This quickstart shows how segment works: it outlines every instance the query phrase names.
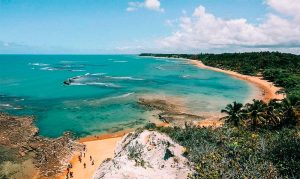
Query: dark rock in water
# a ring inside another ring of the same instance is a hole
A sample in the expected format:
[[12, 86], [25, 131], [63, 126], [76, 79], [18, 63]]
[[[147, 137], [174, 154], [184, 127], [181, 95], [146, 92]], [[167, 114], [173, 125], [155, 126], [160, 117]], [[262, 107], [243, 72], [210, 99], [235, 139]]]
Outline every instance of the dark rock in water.
[[63, 83], [66, 85], [70, 85], [70, 80], [68, 79], [69, 80], [65, 80]]
[[158, 115], [158, 119], [163, 122], [169, 124], [177, 126], [184, 126], [185, 122], [192, 123], [195, 121], [203, 120], [205, 118], [202, 116], [196, 115], [183, 111], [180, 106], [176, 104], [163, 99], [159, 99], [153, 98], [149, 99], [143, 98], [139, 98], [138, 103], [140, 105], [144, 107], [149, 110], [155, 111], [159, 111]]

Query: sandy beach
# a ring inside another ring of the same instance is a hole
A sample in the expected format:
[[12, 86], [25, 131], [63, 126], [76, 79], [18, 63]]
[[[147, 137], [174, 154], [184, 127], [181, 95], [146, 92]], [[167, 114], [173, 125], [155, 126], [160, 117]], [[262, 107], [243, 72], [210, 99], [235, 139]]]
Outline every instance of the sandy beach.
[[[79, 162], [78, 157], [80, 154], [78, 153], [74, 155], [71, 161], [73, 168], [71, 169], [72, 173], [73, 171], [74, 179], [87, 179], [91, 178], [96, 170], [103, 161], [107, 158], [112, 158], [114, 155], [114, 150], [118, 141], [127, 133], [133, 131], [133, 129], [129, 129], [129, 130], [117, 132], [117, 133], [92, 136], [87, 137], [79, 139], [79, 142], [85, 145], [86, 147], [85, 157], [82, 157], [82, 162]], [[254, 98], [263, 100], [263, 101], [267, 102], [272, 99], [283, 99], [285, 95], [276, 93], [280, 88], [275, 86], [272, 83], [255, 76], [243, 75], [233, 71], [225, 70], [204, 65], [201, 61], [195, 60], [188, 60], [190, 64], [192, 64], [200, 68], [207, 69], [219, 72], [225, 73], [239, 79], [244, 80], [256, 86], [260, 89], [261, 94], [253, 96]], [[200, 127], [206, 127], [210, 126], [217, 127], [222, 126], [223, 122], [218, 120], [220, 119], [216, 117], [208, 118], [199, 122], [197, 125]], [[61, 179], [66, 178], [66, 172], [57, 177]], [[92, 156], [92, 160], [94, 160], [94, 165], [91, 165], [90, 156]], [[84, 168], [83, 163], [86, 163], [86, 168]]]
[[261, 94], [253, 97], [256, 99], [260, 99], [266, 102], [270, 101], [272, 99], [279, 99], [279, 100], [284, 98], [284, 94], [277, 94], [277, 90], [278, 92], [281, 88], [275, 86], [273, 83], [256, 76], [252, 76], [240, 74], [236, 72], [228, 70], [225, 70], [217, 68], [204, 65], [201, 61], [197, 60], [189, 60], [190, 63], [200, 68], [207, 69], [219, 72], [225, 73], [239, 79], [244, 80], [256, 86], [261, 90]]
[[[93, 177], [93, 175], [96, 170], [104, 160], [108, 158], [112, 158], [114, 155], [114, 150], [116, 145], [118, 141], [120, 141], [122, 137], [121, 136], [117, 137], [111, 136], [109, 139], [109, 135], [105, 135], [105, 136], [102, 140], [100, 136], [99, 139], [91, 140], [91, 138], [83, 138], [81, 143], [85, 145], [86, 147], [86, 151], [82, 153], [82, 160], [80, 163], [79, 160], [80, 153], [76, 153], [73, 157], [70, 162], [72, 165], [72, 167], [70, 171], [73, 172], [73, 178], [76, 179], [89, 179]], [[66, 177], [67, 172], [65, 170], [65, 172], [57, 177], [57, 178], [61, 179], [65, 179]], [[91, 162], [90, 157], [91, 155], [93, 162], [94, 160], [94, 165], [92, 165], [92, 160]], [[86, 168], [84, 168], [84, 163], [86, 164]]]

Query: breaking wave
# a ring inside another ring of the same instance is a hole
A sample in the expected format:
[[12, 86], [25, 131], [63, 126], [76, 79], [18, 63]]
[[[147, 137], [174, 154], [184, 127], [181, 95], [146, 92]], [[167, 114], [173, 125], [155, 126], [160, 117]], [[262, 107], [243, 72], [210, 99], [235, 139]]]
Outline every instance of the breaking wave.
[[74, 86], [99, 86], [113, 88], [121, 88], [121, 86], [111, 83], [107, 83], [93, 82], [88, 82], [86, 83], [82, 82], [84, 83], [76, 82], [72, 82], [74, 83], [70, 83], [69, 85]]
[[116, 61], [112, 61], [115, 63], [127, 63], [129, 61], [125, 61], [120, 60]]
[[29, 65], [36, 66], [49, 66], [49, 64], [41, 63], [29, 63]]
[[114, 76], [116, 77], [112, 76], [105, 76], [108, 78], [120, 80], [133, 80], [138, 81], [143, 80], [145, 79], [131, 77], [129, 76]]

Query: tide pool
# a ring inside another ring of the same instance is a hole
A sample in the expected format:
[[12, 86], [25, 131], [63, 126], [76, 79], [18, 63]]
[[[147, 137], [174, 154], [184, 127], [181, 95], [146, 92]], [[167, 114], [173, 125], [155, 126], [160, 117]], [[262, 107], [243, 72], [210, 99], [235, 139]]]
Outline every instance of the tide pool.
[[250, 97], [253, 87], [247, 83], [222, 73], [201, 69], [189, 64], [185, 60], [161, 59], [141, 57], [134, 55], [0, 55], [0, 111], [16, 115], [34, 115], [36, 119], [36, 124], [40, 131], [40, 135], [50, 137], [57, 137], [66, 131], [72, 131], [78, 136], [84, 136], [108, 132], [113, 132], [143, 125], [150, 119], [151, 113], [140, 107], [137, 103], [138, 98], [143, 95], [169, 96], [182, 98], [186, 100], [188, 109], [197, 113], [206, 112], [218, 112], [227, 104], [233, 101], [246, 102]]

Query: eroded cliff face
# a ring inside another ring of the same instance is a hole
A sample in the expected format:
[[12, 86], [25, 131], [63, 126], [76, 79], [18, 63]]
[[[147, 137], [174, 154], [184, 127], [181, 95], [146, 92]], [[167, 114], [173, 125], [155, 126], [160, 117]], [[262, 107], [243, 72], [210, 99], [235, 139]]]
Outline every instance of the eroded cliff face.
[[177, 179], [187, 178], [188, 174], [192, 174], [193, 172], [191, 164], [183, 155], [185, 148], [176, 143], [169, 137], [163, 134], [153, 131], [143, 130], [145, 131], [137, 131], [126, 135], [117, 145], [115, 152], [115, 157], [112, 159], [108, 159], [101, 164], [95, 173], [93, 178], [96, 179], [105, 178], [109, 179], [116, 178], [120, 179], [125, 178], [135, 179], [139, 178], [172, 179], [179, 178]]

